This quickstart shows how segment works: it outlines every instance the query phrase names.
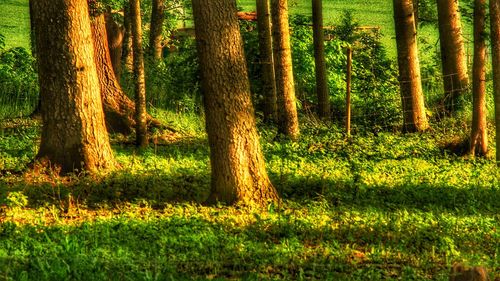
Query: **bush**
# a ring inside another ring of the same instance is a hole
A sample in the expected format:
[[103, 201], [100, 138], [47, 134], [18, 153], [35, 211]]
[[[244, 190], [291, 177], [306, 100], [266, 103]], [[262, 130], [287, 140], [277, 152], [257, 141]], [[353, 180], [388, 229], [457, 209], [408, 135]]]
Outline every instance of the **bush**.
[[38, 90], [37, 74], [35, 70], [35, 61], [31, 54], [26, 49], [18, 47], [6, 50], [3, 49], [3, 35], [0, 39], [0, 91], [2, 94], [0, 97], [0, 103], [2, 106], [0, 109], [0, 118], [19, 116], [24, 116], [31, 113], [38, 100], [39, 88]]

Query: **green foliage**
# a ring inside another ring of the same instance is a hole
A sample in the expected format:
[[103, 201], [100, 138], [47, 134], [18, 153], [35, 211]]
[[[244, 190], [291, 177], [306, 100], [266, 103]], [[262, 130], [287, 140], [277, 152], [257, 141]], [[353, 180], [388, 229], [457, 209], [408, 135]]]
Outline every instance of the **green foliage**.
[[[455, 261], [484, 265], [491, 269], [498, 268], [500, 207], [500, 178], [494, 162], [481, 159], [476, 160], [464, 159], [443, 148], [443, 144], [458, 132], [449, 132], [449, 123], [437, 128], [432, 133], [408, 135], [383, 133], [358, 136], [346, 141], [340, 128], [315, 125], [303, 120], [303, 136], [299, 142], [275, 142], [273, 131], [262, 130], [262, 143], [269, 173], [284, 200], [282, 204], [262, 210], [200, 205], [207, 197], [210, 187], [209, 151], [201, 120], [187, 115], [159, 111], [158, 117], [168, 120], [177, 118], [175, 128], [193, 128], [186, 132], [164, 136], [165, 142], [154, 143], [150, 149], [138, 153], [132, 146], [114, 144], [115, 156], [123, 169], [108, 174], [61, 177], [31, 169], [22, 175], [1, 167], [0, 192], [0, 271], [7, 280], [103, 280], [235, 280], [447, 280], [450, 265]], [[36, 152], [39, 129], [34, 123], [2, 124], [5, 133], [0, 138], [0, 160], [9, 157], [25, 167]]]
[[31, 113], [38, 100], [38, 83], [34, 59], [26, 49], [19, 47], [0, 51], [0, 93], [0, 103], [2, 106], [0, 109], [0, 118], [20, 116], [24, 116]]

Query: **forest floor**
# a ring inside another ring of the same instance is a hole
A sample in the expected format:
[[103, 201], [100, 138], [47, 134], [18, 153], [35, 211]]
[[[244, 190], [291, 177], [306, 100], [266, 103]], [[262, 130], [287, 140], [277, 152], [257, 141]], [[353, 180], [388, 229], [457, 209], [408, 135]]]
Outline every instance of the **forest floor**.
[[491, 159], [471, 159], [459, 156], [445, 148], [466, 130], [459, 123], [446, 123], [426, 134], [360, 133], [347, 140], [340, 129], [303, 119], [303, 138], [297, 143], [275, 143], [272, 128], [260, 127], [268, 171], [284, 202], [264, 210], [202, 205], [209, 191], [209, 151], [202, 120], [193, 115], [180, 115], [168, 112], [158, 112], [158, 116], [180, 131], [174, 134], [157, 135], [150, 148], [139, 152], [122, 137], [113, 136], [113, 148], [121, 169], [92, 176], [85, 174], [61, 177], [49, 170], [26, 168], [36, 154], [41, 124], [26, 118], [0, 122], [0, 280], [236, 280], [447, 280], [450, 265], [455, 261], [485, 265], [491, 271], [500, 271], [500, 173]]

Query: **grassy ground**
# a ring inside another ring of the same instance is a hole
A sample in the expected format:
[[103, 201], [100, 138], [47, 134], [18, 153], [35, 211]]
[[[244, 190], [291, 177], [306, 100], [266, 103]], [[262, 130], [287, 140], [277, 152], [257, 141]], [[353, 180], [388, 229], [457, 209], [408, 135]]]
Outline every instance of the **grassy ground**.
[[141, 152], [115, 138], [113, 148], [122, 170], [96, 176], [62, 177], [36, 169], [23, 172], [36, 153], [40, 129], [38, 123], [24, 119], [1, 123], [0, 139], [0, 280], [227, 280], [447, 280], [448, 268], [455, 261], [485, 265], [491, 270], [500, 270], [500, 175], [492, 160], [471, 160], [457, 156], [443, 148], [450, 135], [457, 135], [461, 128], [452, 124], [443, 125], [447, 132], [438, 129], [428, 134], [403, 135], [387, 133], [354, 137], [347, 142], [338, 129], [304, 124], [304, 138], [298, 143], [277, 143], [273, 141], [273, 130], [261, 128], [263, 145], [269, 173], [284, 200], [284, 204], [261, 210], [199, 205], [207, 197], [209, 186], [208, 147], [202, 121], [197, 117], [161, 112], [160, 119], [177, 121], [171, 125], [180, 129], [179, 133], [159, 137], [157, 144]]
[[28, 0], [0, 0], [0, 34], [3, 34], [6, 38], [6, 48], [17, 47], [23, 47], [29, 49], [29, 15]]

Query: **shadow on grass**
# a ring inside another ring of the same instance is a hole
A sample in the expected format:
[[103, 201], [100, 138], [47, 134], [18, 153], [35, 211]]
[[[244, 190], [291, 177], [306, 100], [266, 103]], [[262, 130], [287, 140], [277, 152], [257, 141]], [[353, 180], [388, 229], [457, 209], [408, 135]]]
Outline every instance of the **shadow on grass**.
[[285, 175], [285, 181], [281, 180], [279, 175], [274, 174], [272, 178], [283, 197], [293, 200], [314, 200], [320, 198], [325, 200], [334, 207], [336, 206], [371, 207], [393, 210], [402, 209], [415, 209], [425, 211], [457, 212], [467, 214], [498, 214], [500, 210], [500, 186], [492, 187], [493, 186], [469, 185], [461, 188], [444, 184], [410, 183], [393, 186], [357, 183], [352, 181], [337, 181], [300, 177], [298, 178], [294, 175]]
[[449, 247], [453, 247], [462, 254], [464, 259], [478, 254], [489, 267], [499, 266], [488, 249], [494, 249], [498, 241], [479, 239], [482, 234], [477, 235], [476, 251], [470, 252], [464, 245], [452, 227], [442, 229], [426, 224], [416, 224], [411, 220], [400, 221], [395, 217], [382, 226], [378, 226], [372, 221], [369, 213], [364, 214], [365, 223], [351, 221], [341, 224], [347, 217], [339, 213], [331, 213], [331, 225], [321, 225], [321, 221], [309, 221], [301, 216], [272, 216], [267, 219], [256, 219], [246, 224], [235, 223], [242, 212], [223, 211], [206, 214], [201, 212], [189, 214], [179, 210], [173, 210], [173, 214], [146, 220], [135, 219], [123, 216], [103, 221], [84, 223], [77, 226], [16, 226], [13, 222], [0, 225], [0, 272], [11, 279], [20, 280], [23, 275], [32, 280], [186, 280], [223, 279], [264, 280], [270, 279], [289, 280], [385, 280], [398, 277], [403, 280], [439, 280], [448, 273], [446, 267], [449, 262]]

